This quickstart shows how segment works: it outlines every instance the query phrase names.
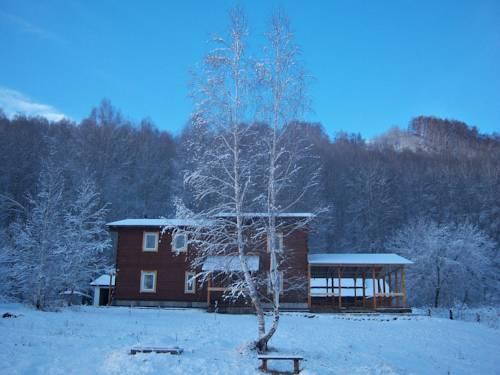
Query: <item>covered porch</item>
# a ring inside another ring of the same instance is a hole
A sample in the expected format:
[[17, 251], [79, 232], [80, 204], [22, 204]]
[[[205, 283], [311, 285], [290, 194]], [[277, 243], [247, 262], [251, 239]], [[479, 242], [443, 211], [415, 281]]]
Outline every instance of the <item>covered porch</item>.
[[407, 306], [405, 272], [405, 266], [413, 262], [396, 254], [376, 254], [344, 253], [342, 254], [309, 254], [308, 259], [308, 277], [309, 281], [308, 296], [308, 303], [310, 311], [328, 311], [363, 312], [367, 311], [390, 312], [408, 312], [412, 310]]

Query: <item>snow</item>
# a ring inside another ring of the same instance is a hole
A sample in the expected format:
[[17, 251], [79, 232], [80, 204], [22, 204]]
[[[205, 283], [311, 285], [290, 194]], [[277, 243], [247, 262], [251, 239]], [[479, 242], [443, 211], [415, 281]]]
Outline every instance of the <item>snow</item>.
[[[208, 256], [204, 263], [203, 262], [202, 271], [242, 271], [240, 261], [238, 256]], [[249, 271], [259, 271], [259, 256], [245, 256]]]
[[160, 218], [156, 219], [126, 219], [107, 223], [107, 227], [168, 227], [189, 226], [193, 226], [191, 227], [202, 225], [200, 224], [204, 222], [202, 220], [184, 219], [173, 219]]
[[[214, 314], [194, 309], [143, 309], [92, 307], [67, 308], [57, 312], [41, 312], [16, 304], [2, 304], [0, 308], [0, 315], [8, 311], [15, 314], [22, 314], [17, 318], [0, 319], [0, 356], [1, 372], [5, 374], [194, 374], [259, 374], [257, 353], [248, 350], [244, 347], [256, 334], [256, 318], [251, 315]], [[500, 374], [498, 355], [500, 351], [500, 332], [483, 324], [423, 316], [342, 314], [320, 314], [287, 313], [282, 315], [279, 329], [270, 344], [276, 351], [268, 354], [304, 356], [302, 374]], [[133, 346], [179, 346], [185, 350], [181, 355], [151, 354], [127, 354]], [[269, 368], [283, 371], [292, 369], [289, 362], [269, 362]]]
[[[109, 286], [110, 284], [110, 276], [106, 274], [103, 274], [89, 284], [92, 286]], [[115, 283], [115, 276], [113, 275], [111, 279], [111, 283], [114, 287]]]
[[[297, 213], [291, 212], [284, 212], [276, 214], [276, 217], [287, 218], [312, 218], [315, 216], [313, 213], [301, 212], [295, 212]], [[243, 213], [242, 216], [244, 217], [251, 218], [255, 218], [268, 217], [270, 213], [262, 212], [250, 212], [248, 213]], [[233, 217], [236, 215], [233, 213], [227, 212], [223, 212], [216, 215], [218, 217]]]
[[371, 253], [337, 253], [333, 254], [329, 253], [330, 254], [308, 254], [308, 261], [310, 265], [335, 265], [342, 264], [349, 265], [347, 264], [358, 265], [403, 265], [412, 264], [413, 262], [396, 254], [381, 253], [377, 254]]

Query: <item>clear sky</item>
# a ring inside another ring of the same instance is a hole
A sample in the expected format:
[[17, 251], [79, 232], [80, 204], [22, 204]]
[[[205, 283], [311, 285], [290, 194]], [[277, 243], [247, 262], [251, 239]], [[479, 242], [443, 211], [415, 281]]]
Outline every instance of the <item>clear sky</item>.
[[[446, 0], [344, 1], [253, 1], [240, 1], [247, 12], [255, 49], [273, 9], [280, 6], [288, 12], [302, 50], [305, 66], [315, 79], [310, 91], [314, 112], [307, 115], [307, 120], [320, 121], [331, 136], [338, 130], [361, 133], [365, 137], [376, 135], [395, 125], [405, 128], [411, 118], [420, 115], [432, 115], [462, 120], [486, 133], [500, 132], [500, 0], [473, 0], [467, 1]], [[8, 115], [16, 111], [44, 114], [53, 119], [63, 114], [79, 122], [105, 96], [130, 119], [136, 121], [149, 116], [158, 127], [178, 133], [188, 118], [191, 108], [188, 90], [189, 69], [201, 60], [208, 47], [207, 41], [212, 33], [224, 31], [231, 1], [132, 1], [48, 0], [42, 1], [0, 0], [0, 105]]]

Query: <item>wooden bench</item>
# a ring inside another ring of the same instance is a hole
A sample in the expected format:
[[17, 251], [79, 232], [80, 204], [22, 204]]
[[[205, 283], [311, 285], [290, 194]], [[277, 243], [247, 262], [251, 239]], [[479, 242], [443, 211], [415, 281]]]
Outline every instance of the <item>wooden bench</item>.
[[171, 354], [178, 355], [182, 353], [183, 349], [175, 346], [173, 347], [134, 347], [131, 349], [129, 354], [134, 355], [137, 353], [152, 353]]
[[258, 355], [258, 359], [262, 361], [261, 370], [265, 372], [269, 371], [268, 370], [267, 365], [267, 361], [272, 360], [290, 360], [294, 362], [294, 373], [297, 374], [300, 372], [300, 368], [299, 363], [304, 358], [302, 356], [292, 355]]

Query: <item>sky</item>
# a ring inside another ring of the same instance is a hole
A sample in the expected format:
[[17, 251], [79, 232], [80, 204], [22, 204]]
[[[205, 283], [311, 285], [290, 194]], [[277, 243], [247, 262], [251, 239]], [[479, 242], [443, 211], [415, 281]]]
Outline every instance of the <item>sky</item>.
[[[238, 2], [247, 12], [253, 50], [258, 51], [271, 14], [277, 8], [283, 8], [289, 15], [306, 69], [314, 78], [309, 89], [313, 110], [305, 115], [305, 120], [322, 123], [329, 136], [343, 130], [370, 138], [395, 126], [406, 128], [413, 117], [427, 115], [457, 119], [479, 128], [482, 133], [500, 132], [500, 0], [459, 0], [336, 1], [292, 1], [254, 0]], [[56, 121], [64, 116], [80, 122], [104, 98], [108, 98], [129, 119], [136, 122], [148, 116], [159, 128], [178, 134], [186, 122], [192, 109], [192, 103], [188, 96], [189, 73], [209, 49], [209, 36], [226, 31], [228, 9], [236, 3], [229, 1], [146, 1], [46, 0], [42, 1], [0, 0], [0, 107], [9, 117], [18, 112], [41, 115]]]

